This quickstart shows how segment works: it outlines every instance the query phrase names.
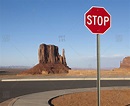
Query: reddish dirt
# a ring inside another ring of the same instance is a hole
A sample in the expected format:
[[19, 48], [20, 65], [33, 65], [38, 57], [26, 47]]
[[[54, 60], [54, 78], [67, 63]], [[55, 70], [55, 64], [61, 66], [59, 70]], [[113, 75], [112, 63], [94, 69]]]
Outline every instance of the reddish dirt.
[[14, 98], [7, 100], [1, 103], [0, 102], [0, 106], [11, 106], [9, 105], [10, 103], [13, 99]]
[[63, 65], [63, 64], [58, 63], [56, 64], [50, 63], [44, 64], [40, 63], [36, 65], [32, 68], [28, 70], [22, 72], [18, 75], [32, 75], [47, 74], [53, 74], [64, 73], [68, 73], [69, 68], [68, 67]]
[[[96, 92], [94, 91], [92, 92], [85, 92], [79, 93], [69, 94], [57, 97], [58, 98], [53, 99], [51, 103], [55, 106], [96, 106], [97, 104]], [[101, 93], [101, 106], [130, 106], [130, 89], [123, 89], [125, 90], [121, 89], [123, 90], [102, 90]]]
[[[129, 77], [130, 75], [130, 68], [129, 70], [125, 69], [116, 69], [112, 70], [102, 70], [100, 71], [101, 75], [101, 77]], [[95, 77], [97, 76], [97, 71], [95, 70], [69, 70], [69, 74], [68, 72], [67, 76], [82, 76]]]

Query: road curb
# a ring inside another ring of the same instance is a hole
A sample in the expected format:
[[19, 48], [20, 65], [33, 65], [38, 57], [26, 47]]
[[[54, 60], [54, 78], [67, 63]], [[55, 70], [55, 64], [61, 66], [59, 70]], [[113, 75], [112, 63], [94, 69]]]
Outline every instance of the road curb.
[[[46, 78], [44, 79], [3, 79], [0, 81], [4, 82], [15, 81], [61, 81], [74, 80], [97, 80], [97, 78]], [[101, 78], [101, 80], [130, 80], [130, 78]]]
[[8, 106], [13, 106], [13, 104], [20, 98], [17, 97], [15, 98], [10, 102], [9, 102]]
[[[95, 86], [94, 88], [86, 88], [70, 89], [58, 90], [50, 91], [35, 93], [22, 96], [18, 97], [15, 99], [11, 101], [10, 105], [7, 106], [37, 106], [35, 105], [40, 106], [50, 106], [48, 102], [53, 98], [58, 96], [61, 95], [73, 93], [82, 92], [88, 91], [87, 92], [91, 91], [95, 91], [96, 90]], [[102, 91], [103, 90], [115, 89], [113, 90], [117, 89], [130, 89], [130, 87], [102, 87]]]

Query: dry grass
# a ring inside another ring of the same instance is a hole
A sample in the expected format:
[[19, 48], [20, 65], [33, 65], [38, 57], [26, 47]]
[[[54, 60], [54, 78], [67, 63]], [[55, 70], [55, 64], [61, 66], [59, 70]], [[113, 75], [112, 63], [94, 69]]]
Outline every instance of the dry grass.
[[[130, 76], [130, 70], [120, 69], [115, 69], [113, 70], [101, 70], [101, 77], [125, 77]], [[83, 76], [96, 77], [97, 73], [97, 71], [95, 70], [69, 70], [69, 74], [68, 72], [67, 76]]]
[[[54, 99], [53, 99], [51, 103], [55, 106], [97, 106], [97, 100], [96, 91], [92, 91], [94, 92], [85, 92], [79, 93], [69, 94], [58, 97]], [[130, 104], [130, 89], [125, 89], [123, 90], [102, 90], [101, 93], [101, 106], [129, 106]]]
[[[71, 76], [69, 77], [74, 76], [78, 76], [82, 77], [83, 76], [92, 77], [96, 77], [97, 73], [97, 71], [95, 70], [69, 70], [69, 73], [65, 74], [47, 74], [33, 75], [19, 75], [11, 74], [9, 73], [8, 75], [8, 73], [4, 75], [0, 74], [0, 79], [9, 78], [40, 78], [49, 77], [47, 76], [52, 77], [50, 76], [55, 77], [60, 77]], [[130, 69], [115, 69], [113, 70], [101, 70], [101, 77], [130, 77]]]

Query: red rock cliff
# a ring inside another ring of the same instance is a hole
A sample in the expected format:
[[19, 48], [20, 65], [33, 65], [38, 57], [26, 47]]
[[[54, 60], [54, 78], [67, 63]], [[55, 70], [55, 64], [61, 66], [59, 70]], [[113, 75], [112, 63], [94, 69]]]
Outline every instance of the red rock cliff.
[[126, 56], [120, 64], [120, 68], [130, 68], [130, 56], [127, 57]]
[[70, 69], [67, 65], [65, 55], [65, 51], [63, 48], [62, 55], [63, 56], [59, 55], [58, 47], [54, 45], [50, 45], [42, 44], [39, 46], [38, 53], [38, 57], [39, 63], [32, 68], [28, 70], [24, 71], [21, 73], [19, 74], [33, 74], [31, 75], [37, 74], [41, 74], [45, 73], [47, 74], [54, 73], [52, 74], [64, 73], [68, 73], [69, 68]]

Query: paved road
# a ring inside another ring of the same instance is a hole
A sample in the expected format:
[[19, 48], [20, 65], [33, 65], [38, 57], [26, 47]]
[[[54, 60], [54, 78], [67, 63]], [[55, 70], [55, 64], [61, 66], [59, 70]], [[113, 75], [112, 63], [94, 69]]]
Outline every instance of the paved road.
[[[80, 80], [81, 81], [75, 80], [77, 81], [28, 81], [24, 82], [20, 81], [22, 82], [16, 81], [18, 82], [0, 82], [0, 102], [4, 101], [11, 98], [23, 95], [32, 93], [48, 91], [53, 90], [69, 89], [82, 88], [87, 88], [96, 87], [96, 81], [94, 80], [82, 80], [84, 81]], [[128, 80], [108, 80], [110, 81], [105, 80], [100, 82], [102, 87], [123, 86], [130, 86], [130, 81]]]

